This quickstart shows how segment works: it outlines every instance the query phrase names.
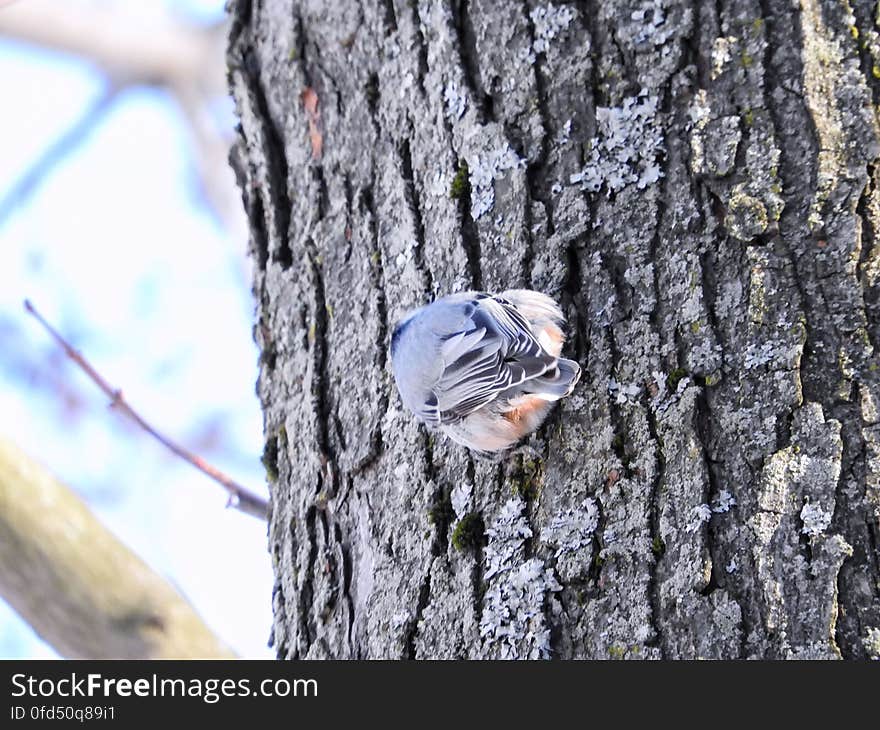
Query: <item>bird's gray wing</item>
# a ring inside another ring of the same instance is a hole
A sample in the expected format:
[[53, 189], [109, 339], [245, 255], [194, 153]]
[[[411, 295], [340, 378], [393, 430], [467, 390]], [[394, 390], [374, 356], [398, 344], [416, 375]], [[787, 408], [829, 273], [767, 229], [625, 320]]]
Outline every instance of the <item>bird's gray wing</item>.
[[441, 422], [448, 423], [457, 421], [490, 402], [501, 392], [543, 374], [555, 365], [556, 360], [544, 350], [533, 334], [529, 322], [504, 298], [481, 295], [473, 300], [473, 310], [468, 318], [465, 329], [447, 336], [441, 350], [444, 366], [441, 376], [433, 389]]

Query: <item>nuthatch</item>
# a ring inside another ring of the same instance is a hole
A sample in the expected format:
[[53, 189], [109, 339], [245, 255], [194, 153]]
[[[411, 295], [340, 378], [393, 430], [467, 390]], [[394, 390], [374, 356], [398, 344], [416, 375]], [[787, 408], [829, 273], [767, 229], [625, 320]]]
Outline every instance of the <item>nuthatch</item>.
[[471, 291], [449, 295], [407, 314], [395, 327], [391, 342], [391, 357], [394, 376], [404, 405], [431, 428], [439, 428], [455, 441], [479, 452], [503, 451], [539, 428], [555, 402], [571, 394], [582, 372], [577, 362], [559, 357], [565, 339], [561, 326], [565, 321], [559, 306], [548, 296], [531, 290], [509, 290], [497, 295]]

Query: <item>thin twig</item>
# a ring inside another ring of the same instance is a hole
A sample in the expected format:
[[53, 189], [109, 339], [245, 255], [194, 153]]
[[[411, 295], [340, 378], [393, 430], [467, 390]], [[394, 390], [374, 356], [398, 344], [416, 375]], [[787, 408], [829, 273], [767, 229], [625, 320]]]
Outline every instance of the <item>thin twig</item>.
[[24, 303], [25, 310], [39, 322], [65, 352], [68, 357], [82, 369], [85, 373], [111, 400], [111, 405], [129, 417], [145, 431], [176, 455], [186, 461], [221, 485], [229, 495], [227, 506], [232, 507], [258, 518], [265, 520], [268, 515], [268, 506], [266, 501], [240, 485], [225, 474], [202, 459], [159, 432], [140, 416], [123, 397], [122, 391], [110, 385], [84, 357], [65, 340], [33, 306], [28, 299]]

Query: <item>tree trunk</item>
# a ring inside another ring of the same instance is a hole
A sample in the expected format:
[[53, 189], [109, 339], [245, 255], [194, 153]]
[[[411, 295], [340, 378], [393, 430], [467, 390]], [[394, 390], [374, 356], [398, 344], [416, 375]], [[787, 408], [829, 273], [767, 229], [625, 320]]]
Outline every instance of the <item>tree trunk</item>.
[[[273, 487], [269, 542], [276, 573], [273, 641], [279, 657], [860, 658], [880, 655], [880, 375], [876, 353], [880, 338], [880, 167], [875, 104], [880, 96], [880, 45], [875, 3], [843, 0], [596, 1], [549, 5], [528, 0], [241, 1], [231, 3], [230, 79], [242, 125], [233, 154], [252, 231], [267, 469]], [[571, 334], [564, 353], [582, 363], [584, 379], [522, 451], [498, 462], [482, 460], [420, 427], [399, 402], [386, 358], [390, 329], [404, 311], [453, 290], [533, 287], [562, 301]]]

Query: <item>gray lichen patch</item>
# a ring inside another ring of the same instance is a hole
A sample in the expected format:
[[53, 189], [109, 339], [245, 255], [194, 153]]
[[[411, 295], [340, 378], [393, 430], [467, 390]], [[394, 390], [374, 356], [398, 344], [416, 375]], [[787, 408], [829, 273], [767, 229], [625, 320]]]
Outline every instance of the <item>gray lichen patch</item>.
[[810, 537], [817, 537], [823, 534], [830, 525], [833, 516], [832, 512], [824, 509], [819, 505], [810, 502], [806, 502], [800, 512], [800, 517], [802, 524], [801, 532]]
[[[573, 21], [577, 14], [572, 7], [565, 5], [558, 6], [552, 4], [534, 7], [529, 14], [534, 30], [534, 40], [532, 44], [532, 51], [537, 54], [546, 53], [554, 40]], [[530, 58], [530, 62], [534, 62], [534, 58]]]
[[585, 576], [590, 567], [593, 556], [592, 544], [599, 519], [598, 505], [594, 499], [586, 498], [578, 506], [560, 511], [552, 517], [542, 531], [540, 540], [552, 548], [556, 563], [556, 569], [561, 579], [565, 581]]
[[658, 97], [645, 93], [623, 99], [621, 106], [612, 108], [601, 107], [596, 110], [598, 135], [592, 139], [587, 164], [581, 172], [571, 175], [569, 180], [570, 184], [578, 184], [585, 190], [594, 193], [604, 189], [615, 194], [631, 183], [641, 190], [657, 182], [663, 174], [659, 162], [664, 150], [662, 128], [658, 118]]
[[880, 660], [880, 628], [872, 627], [867, 629], [863, 642], [866, 652], [871, 659]]
[[694, 10], [691, 5], [670, 0], [624, 0], [599, 4], [599, 18], [614, 28], [615, 44], [634, 60], [632, 72], [639, 84], [652, 88], [659, 88], [682, 65], [683, 47], [682, 41], [690, 35], [694, 21]]
[[513, 659], [518, 658], [538, 659], [550, 657], [550, 632], [544, 613], [544, 604], [547, 593], [561, 590], [561, 586], [539, 558], [525, 559], [524, 549], [525, 541], [533, 535], [523, 513], [527, 505], [520, 498], [514, 498], [505, 503], [487, 531], [489, 542], [485, 552], [487, 589], [484, 597], [480, 629], [485, 655], [489, 658]]
[[521, 159], [507, 146], [488, 149], [475, 154], [468, 159], [468, 168], [471, 190], [471, 214], [475, 220], [480, 218], [493, 209], [495, 202], [495, 182], [503, 179], [508, 171], [525, 166], [525, 161]]
[[634, 48], [651, 46], [660, 48], [668, 44], [678, 36], [690, 23], [692, 10], [670, 0], [632, 0], [617, 4], [622, 16], [620, 32], [621, 42]]

